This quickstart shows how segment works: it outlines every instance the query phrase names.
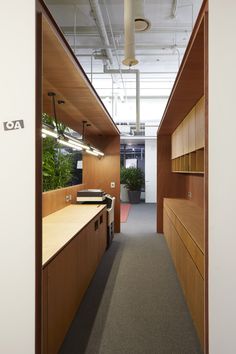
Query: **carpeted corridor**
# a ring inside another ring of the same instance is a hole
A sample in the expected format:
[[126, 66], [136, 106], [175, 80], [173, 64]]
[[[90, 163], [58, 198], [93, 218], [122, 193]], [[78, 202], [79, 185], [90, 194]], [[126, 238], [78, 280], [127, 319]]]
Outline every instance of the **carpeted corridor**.
[[156, 208], [155, 204], [138, 204], [131, 207], [127, 223], [122, 224], [122, 232], [116, 235], [111, 247], [105, 254], [85, 297], [61, 349], [60, 354], [189, 354], [202, 353], [176, 274], [164, 237], [155, 233], [156, 221], [155, 222]]

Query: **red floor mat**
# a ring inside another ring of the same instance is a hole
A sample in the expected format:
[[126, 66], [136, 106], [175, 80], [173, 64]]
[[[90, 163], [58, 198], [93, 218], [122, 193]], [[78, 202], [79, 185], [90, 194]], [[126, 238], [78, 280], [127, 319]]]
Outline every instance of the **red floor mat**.
[[128, 217], [131, 206], [131, 204], [127, 204], [129, 203], [125, 204], [121, 204], [121, 223], [123, 223], [127, 222]]

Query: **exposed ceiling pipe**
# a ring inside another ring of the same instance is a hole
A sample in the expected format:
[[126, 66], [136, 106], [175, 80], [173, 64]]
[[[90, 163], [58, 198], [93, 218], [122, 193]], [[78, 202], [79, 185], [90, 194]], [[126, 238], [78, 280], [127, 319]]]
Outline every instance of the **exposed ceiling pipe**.
[[[122, 74], [135, 74], [136, 76], [136, 132], [139, 133], [140, 129], [140, 71], [137, 69], [131, 69], [133, 70], [127, 69], [122, 69]], [[104, 73], [115, 74], [120, 73], [120, 71], [119, 70], [111, 69], [107, 69], [106, 65], [105, 67], [104, 65]]]
[[178, 2], [178, 0], [173, 0], [173, 5], [172, 9], [171, 18], [176, 18], [177, 14]]
[[145, 1], [143, 0], [136, 0], [135, 3], [135, 31], [138, 32], [143, 32], [148, 30], [148, 28], [149, 30], [151, 25], [150, 21], [146, 18], [145, 19], [144, 10], [144, 5]]
[[135, 57], [135, 42], [134, 21], [134, 0], [124, 0], [124, 21], [125, 41], [125, 55], [124, 53], [125, 59], [121, 62], [125, 65], [130, 67], [135, 65], [138, 64], [138, 60]]
[[90, 6], [92, 11], [92, 15], [95, 22], [101, 39], [104, 45], [106, 46], [105, 51], [107, 55], [109, 62], [112, 66], [113, 63], [113, 57], [112, 52], [110, 48], [110, 44], [106, 29], [103, 19], [99, 3], [98, 4], [98, 0], [89, 0]]

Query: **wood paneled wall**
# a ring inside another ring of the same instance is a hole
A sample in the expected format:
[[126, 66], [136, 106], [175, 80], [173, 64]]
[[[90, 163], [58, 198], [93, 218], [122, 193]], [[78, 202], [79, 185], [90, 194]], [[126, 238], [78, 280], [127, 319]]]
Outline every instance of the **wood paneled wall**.
[[[104, 158], [99, 159], [91, 155], [85, 154], [83, 161], [83, 180], [86, 185], [86, 188], [96, 188], [103, 189], [107, 193], [111, 195], [116, 197], [115, 210], [115, 231], [116, 233], [120, 232], [120, 137], [114, 136], [107, 136], [103, 138], [99, 137], [97, 138], [93, 138], [93, 144], [101, 149], [105, 154]], [[111, 182], [115, 182], [115, 188], [111, 188]]]
[[[157, 172], [157, 232], [163, 233], [163, 197], [177, 198], [181, 198], [190, 199], [200, 207], [204, 207], [204, 175], [199, 175], [179, 174], [171, 172], [171, 135], [163, 135], [157, 137], [157, 167], [158, 165]], [[192, 196], [191, 198], [188, 197], [188, 192], [191, 192]]]
[[[69, 205], [69, 204], [76, 203], [77, 190], [78, 191], [86, 188], [85, 184], [79, 184], [81, 185], [77, 185], [65, 188], [50, 191], [42, 193], [42, 216], [44, 217], [65, 207]], [[66, 196], [71, 194], [72, 198], [70, 201], [66, 201]]]

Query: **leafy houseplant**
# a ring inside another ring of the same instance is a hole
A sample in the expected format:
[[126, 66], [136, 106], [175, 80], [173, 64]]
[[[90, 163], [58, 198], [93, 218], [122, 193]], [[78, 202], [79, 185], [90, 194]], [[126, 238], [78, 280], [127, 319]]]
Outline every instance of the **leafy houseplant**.
[[130, 203], [139, 203], [140, 201], [141, 189], [144, 183], [144, 175], [142, 170], [138, 168], [131, 167], [126, 169], [126, 180], [125, 184], [127, 189], [128, 189], [128, 192]]
[[[42, 149], [43, 155], [42, 153], [43, 187], [43, 191], [46, 191], [64, 187], [68, 185], [71, 180], [72, 176], [72, 159], [70, 155], [63, 153], [60, 145], [55, 138], [47, 137], [43, 139]], [[53, 119], [49, 116], [43, 113], [43, 122], [48, 125], [54, 126]], [[65, 129], [62, 125], [59, 129]]]
[[121, 167], [120, 172], [120, 182], [121, 186], [120, 193], [120, 198], [122, 202], [129, 202], [128, 193], [127, 189], [125, 183], [126, 185], [126, 179], [127, 171], [126, 173], [127, 169], [125, 167]]

